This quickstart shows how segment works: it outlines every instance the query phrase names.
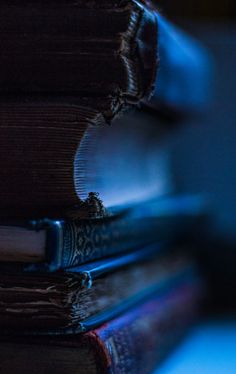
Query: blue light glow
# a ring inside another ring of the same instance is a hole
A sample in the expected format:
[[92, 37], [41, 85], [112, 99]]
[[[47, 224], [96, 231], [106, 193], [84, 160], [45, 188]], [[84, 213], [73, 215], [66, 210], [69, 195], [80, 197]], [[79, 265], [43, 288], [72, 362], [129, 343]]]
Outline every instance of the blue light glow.
[[184, 344], [177, 349], [174, 353], [155, 374], [236, 374], [236, 320], [233, 321], [214, 322], [200, 326], [194, 330], [193, 334], [188, 338]]

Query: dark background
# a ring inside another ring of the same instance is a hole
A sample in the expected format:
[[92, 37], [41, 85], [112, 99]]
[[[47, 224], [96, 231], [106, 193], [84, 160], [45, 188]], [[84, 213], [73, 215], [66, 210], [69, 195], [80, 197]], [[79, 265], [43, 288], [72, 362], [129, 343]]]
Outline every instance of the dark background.
[[182, 17], [207, 20], [208, 19], [219, 20], [232, 19], [236, 18], [236, 0], [173, 0], [158, 0], [156, 2], [160, 10], [167, 14], [169, 18]]

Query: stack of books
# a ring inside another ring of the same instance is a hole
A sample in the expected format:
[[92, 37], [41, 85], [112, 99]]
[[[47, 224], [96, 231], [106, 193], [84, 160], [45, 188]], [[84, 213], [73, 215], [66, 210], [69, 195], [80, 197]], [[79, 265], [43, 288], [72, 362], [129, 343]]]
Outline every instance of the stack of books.
[[[193, 43], [191, 50], [179, 49], [178, 62], [170, 57], [174, 45], [178, 50], [179, 40], [173, 36], [178, 32], [169, 25], [148, 2], [132, 0], [104, 0], [50, 1], [45, 5], [41, 1], [15, 2], [2, 1], [0, 5], [1, 54], [0, 63], [0, 220], [0, 371], [11, 373], [150, 373], [186, 331], [196, 313], [201, 291], [201, 285], [194, 262], [177, 244], [180, 237], [193, 229], [201, 217], [201, 203], [196, 197], [180, 197], [170, 194], [173, 190], [167, 155], [162, 142], [165, 131], [158, 126], [156, 113], [164, 108], [174, 112], [183, 110], [184, 96], [187, 109], [199, 104], [199, 97], [193, 90], [195, 78], [199, 84], [206, 74], [204, 55], [199, 47]], [[181, 79], [172, 79], [168, 72], [174, 74], [175, 69]], [[184, 72], [190, 60], [194, 62], [185, 76]], [[181, 42], [189, 44], [189, 40], [181, 35]], [[188, 82], [190, 70], [192, 74], [191, 88]], [[146, 106], [153, 109], [145, 113]]]

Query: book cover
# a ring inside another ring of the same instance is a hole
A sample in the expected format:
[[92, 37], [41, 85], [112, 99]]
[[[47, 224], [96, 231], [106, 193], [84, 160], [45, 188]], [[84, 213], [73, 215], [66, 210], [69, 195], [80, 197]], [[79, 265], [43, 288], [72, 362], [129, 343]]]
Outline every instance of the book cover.
[[117, 373], [148, 374], [153, 371], [175, 345], [183, 336], [195, 318], [198, 308], [200, 296], [200, 289], [198, 285], [188, 284], [183, 284], [160, 296], [154, 296], [145, 302], [100, 327], [82, 335], [41, 337], [0, 337], [0, 371], [16, 374], [23, 372], [27, 373], [41, 374], [52, 371], [58, 374], [71, 374], [75, 373], [86, 374], [106, 374]]
[[24, 223], [0, 223], [0, 268], [7, 264], [10, 268], [16, 264], [21, 264], [22, 268], [46, 271], [54, 271], [58, 269], [65, 269], [110, 256], [134, 251], [142, 246], [157, 242], [164, 247], [174, 244], [188, 233], [195, 230], [196, 225], [203, 221], [205, 214], [204, 200], [199, 196], [176, 195], [152, 200], [143, 203], [127, 205], [114, 209], [112, 215], [104, 218], [85, 220], [78, 219], [70, 220], [36, 220]]
[[1, 332], [14, 334], [41, 333], [71, 334], [90, 330], [115, 317], [155, 293], [161, 296], [165, 292], [184, 282], [194, 283], [197, 279], [195, 266], [191, 260], [180, 254], [163, 254], [156, 244], [130, 254], [84, 265], [79, 267], [71, 268], [64, 272], [45, 273], [39, 272], [12, 271], [1, 269], [0, 282], [0, 320]]

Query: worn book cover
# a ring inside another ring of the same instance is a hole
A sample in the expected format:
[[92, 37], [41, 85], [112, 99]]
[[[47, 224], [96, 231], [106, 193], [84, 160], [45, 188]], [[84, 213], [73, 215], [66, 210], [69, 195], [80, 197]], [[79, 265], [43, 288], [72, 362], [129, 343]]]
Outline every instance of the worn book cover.
[[187, 283], [173, 287], [171, 291], [150, 298], [129, 311], [96, 329], [82, 335], [41, 337], [0, 337], [0, 371], [14, 374], [25, 373], [43, 374], [51, 372], [63, 374], [108, 374], [115, 373], [148, 374], [153, 371], [186, 332], [197, 314], [200, 292], [199, 285]]
[[21, 333], [25, 334], [31, 332], [40, 333], [72, 333], [86, 331], [96, 327], [131, 307], [154, 293], [161, 295], [178, 284], [195, 282], [196, 276], [196, 269], [191, 260], [180, 254], [164, 254], [158, 245], [151, 245], [133, 253], [100, 261], [54, 273], [31, 272], [9, 269], [1, 269], [0, 282], [0, 324], [2, 333], [9, 333], [14, 334]]

